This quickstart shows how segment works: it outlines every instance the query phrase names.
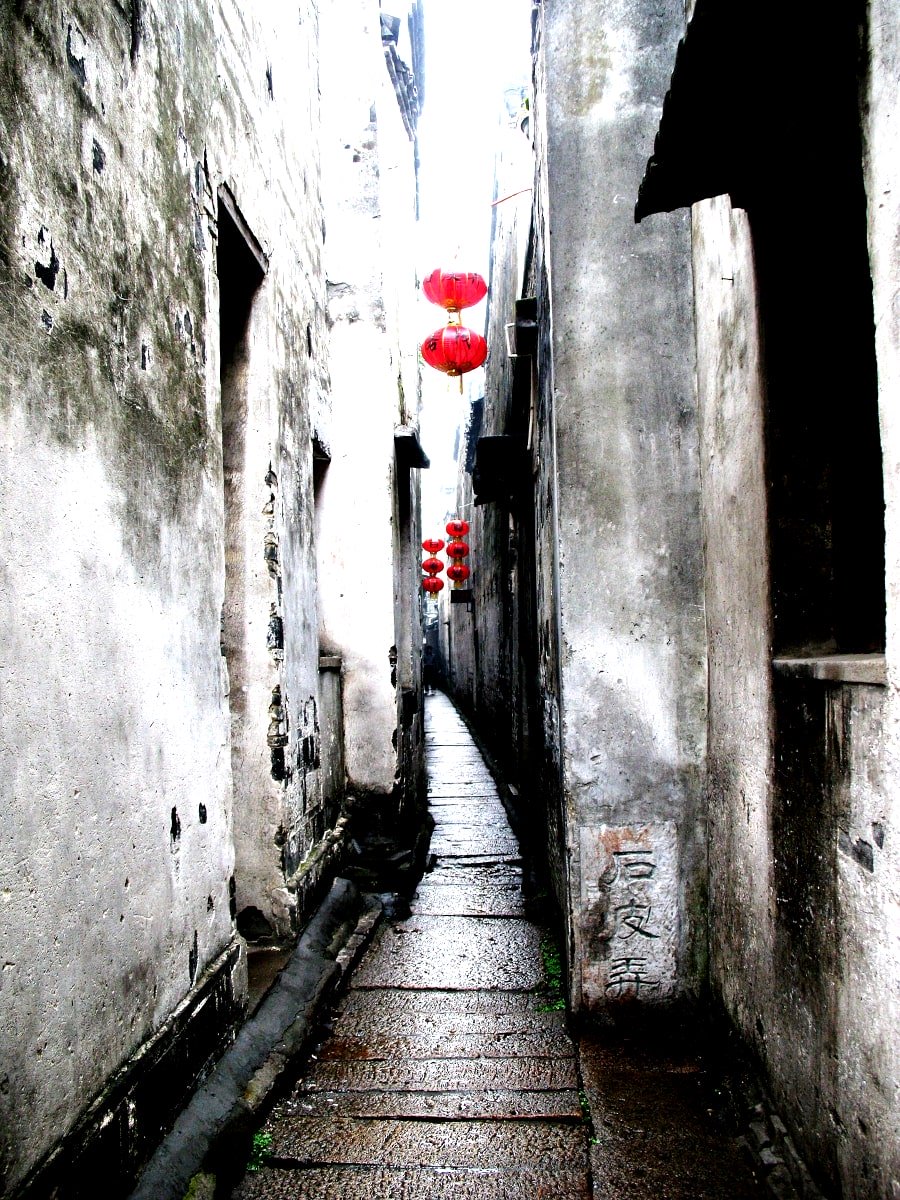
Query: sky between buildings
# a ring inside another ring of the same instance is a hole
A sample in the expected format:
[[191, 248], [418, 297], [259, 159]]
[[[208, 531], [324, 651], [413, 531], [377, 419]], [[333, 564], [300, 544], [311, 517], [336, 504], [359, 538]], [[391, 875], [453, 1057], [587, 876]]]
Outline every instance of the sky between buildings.
[[[504, 93], [511, 88], [530, 85], [531, 0], [423, 0], [425, 33], [425, 103], [419, 126], [420, 158], [420, 224], [418, 232], [418, 268], [421, 279], [436, 267], [479, 271], [487, 279], [495, 148], [504, 111]], [[421, 427], [423, 445], [432, 467], [422, 474], [423, 536], [442, 536], [444, 519], [456, 478], [454, 455], [458, 429], [467, 419], [470, 399], [483, 395], [484, 373], [479, 369], [465, 378], [464, 396], [460, 396], [458, 382], [425, 367]], [[420, 308], [422, 324], [420, 340], [444, 323], [441, 310], [423, 300]], [[483, 333], [485, 304], [465, 312], [463, 322]]]

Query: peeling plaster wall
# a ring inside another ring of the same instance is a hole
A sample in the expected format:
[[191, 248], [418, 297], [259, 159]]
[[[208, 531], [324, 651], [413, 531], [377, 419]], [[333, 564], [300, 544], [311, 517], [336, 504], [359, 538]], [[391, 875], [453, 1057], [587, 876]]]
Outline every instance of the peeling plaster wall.
[[766, 488], [763, 446], [764, 397], [752, 244], [747, 216], [722, 197], [695, 205], [693, 219], [710, 691], [709, 762], [711, 980], [714, 991], [766, 1069], [776, 1103], [823, 1191], [852, 1198], [900, 1195], [900, 1054], [896, 1033], [900, 1019], [900, 860], [897, 841], [898, 751], [898, 518], [900, 466], [897, 407], [900, 373], [898, 212], [900, 127], [897, 101], [900, 60], [896, 16], [888, 5], [872, 4], [869, 23], [870, 61], [863, 131], [886, 509], [887, 686], [786, 678], [772, 671]]
[[[302, 852], [319, 782], [299, 753], [318, 686], [312, 554], [309, 403], [325, 406], [316, 139], [296, 132], [316, 129], [315, 11], [310, 3], [258, 14], [236, 3], [148, 0], [133, 26], [129, 5], [51, 2], [4, 6], [0, 19], [0, 411], [3, 452], [0, 499], [4, 528], [0, 774], [5, 819], [0, 837], [3, 1044], [0, 1053], [0, 1190], [14, 1188], [124, 1062], [188, 995], [234, 940], [233, 905], [252, 904], [283, 930], [291, 924], [284, 869]], [[227, 689], [219, 641], [224, 582], [222, 448], [219, 405], [216, 192], [226, 182], [270, 261], [254, 322], [247, 446], [248, 545], [261, 587], [248, 586], [247, 742], [256, 758], [239, 794], [239, 851], [235, 865]], [[278, 782], [271, 775], [268, 708], [275, 682], [281, 684], [288, 773]], [[276, 657], [267, 646], [271, 602], [283, 623], [283, 651]], [[280, 586], [263, 557], [269, 532], [277, 545]], [[278, 480], [271, 513], [264, 514], [269, 466]], [[219, 1039], [228, 1035], [235, 1011], [223, 1015]]]
[[569, 866], [566, 805], [562, 782], [561, 701], [558, 547], [557, 460], [553, 335], [552, 261], [549, 251], [550, 230], [549, 141], [547, 118], [548, 63], [543, 51], [544, 28], [539, 20], [534, 31], [534, 101], [532, 123], [536, 162], [528, 289], [536, 296], [538, 324], [534, 440], [537, 469], [535, 481], [535, 582], [537, 625], [536, 667], [539, 710], [535, 717], [540, 732], [541, 758], [537, 771], [546, 806], [546, 841], [551, 879], [561, 912], [569, 912]]
[[[228, 3], [218, 7], [216, 39], [222, 108], [205, 153], [211, 177], [224, 180], [269, 260], [269, 269], [255, 299], [251, 316], [245, 464], [245, 560], [246, 677], [241, 697], [231, 696], [238, 910], [255, 907], [280, 935], [288, 934], [296, 920], [295, 897], [284, 886], [322, 830], [318, 698], [317, 618], [315, 605], [310, 407], [322, 406], [327, 388], [325, 319], [322, 289], [322, 218], [317, 137], [297, 137], [297, 129], [319, 130], [316, 6], [310, 3], [296, 13], [264, 18], [248, 13], [244, 6]], [[207, 296], [218, 304], [214, 280]]]
[[[612, 2], [588, 8], [563, 0], [543, 4], [543, 44], [547, 140], [546, 157], [555, 431], [563, 784], [568, 862], [573, 1002], [592, 1010], [637, 999], [654, 1005], [697, 987], [703, 975], [705, 834], [700, 806], [705, 732], [705, 656], [700, 574], [697, 441], [690, 314], [691, 283], [688, 221], [682, 213], [636, 228], [632, 214], [634, 197], [654, 135], [674, 49], [683, 28], [683, 5]], [[616, 889], [625, 879], [633, 885], [620, 901]], [[646, 862], [634, 877], [625, 870], [630, 862]], [[622, 905], [636, 909], [629, 923]]]
[[[360, 0], [351, 6], [333, 1], [322, 6], [323, 111], [326, 123], [324, 171], [329, 336], [333, 415], [319, 432], [331, 454], [318, 499], [322, 652], [342, 655], [347, 787], [361, 794], [390, 795], [409, 775], [400, 769], [398, 700], [403, 686], [420, 695], [421, 624], [418, 618], [417, 580], [408, 569], [404, 580], [394, 579], [401, 548], [396, 497], [410, 475], [394, 461], [393, 426], [415, 424], [418, 417], [418, 370], [409, 317], [416, 290], [409, 233], [415, 222], [414, 156], [382, 55], [379, 5]], [[413, 488], [411, 524], [404, 537], [418, 545], [417, 487]], [[404, 624], [395, 622], [402, 590]], [[420, 774], [423, 742], [419, 728], [417, 757]], [[421, 706], [416, 699], [417, 729], [421, 724]]]

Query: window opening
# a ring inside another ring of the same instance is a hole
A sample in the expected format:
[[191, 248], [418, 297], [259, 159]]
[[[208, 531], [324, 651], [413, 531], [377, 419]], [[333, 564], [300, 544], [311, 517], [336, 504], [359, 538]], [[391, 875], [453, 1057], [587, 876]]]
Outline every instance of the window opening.
[[[767, 448], [775, 653], [804, 655], [883, 652], [885, 619], [883, 479], [878, 415], [873, 306], [866, 231], [866, 209], [859, 114], [860, 24], [847, 14], [818, 32], [815, 129], [809, 129], [808, 110], [795, 99], [791, 110], [803, 115], [803, 125], [781, 141], [768, 186], [749, 206], [758, 276], [767, 398]], [[806, 201], [788, 205], [790, 196]]]

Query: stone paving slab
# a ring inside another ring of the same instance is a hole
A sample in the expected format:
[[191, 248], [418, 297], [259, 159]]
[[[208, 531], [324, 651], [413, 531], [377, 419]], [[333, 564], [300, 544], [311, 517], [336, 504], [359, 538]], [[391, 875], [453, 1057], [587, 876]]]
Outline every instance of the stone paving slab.
[[381, 1092], [370, 1089], [356, 1092], [338, 1091], [299, 1091], [279, 1107], [279, 1111], [293, 1111], [306, 1116], [330, 1116], [338, 1114], [344, 1117], [461, 1120], [483, 1119], [498, 1120], [528, 1119], [582, 1121], [582, 1113], [577, 1090], [535, 1091], [512, 1090], [452, 1091], [403, 1091]]
[[[462, 991], [447, 990], [383, 989], [365, 989], [355, 985], [345, 997], [339, 1011], [354, 1016], [362, 1011], [390, 1006], [391, 1011], [415, 1020], [423, 1015], [427, 1016], [453, 1014], [481, 1014], [496, 1020], [516, 1013], [539, 1012], [542, 998], [532, 991], [499, 991], [495, 989]], [[548, 1018], [562, 1019], [562, 1013], [544, 1014]]]
[[249, 1177], [234, 1195], [236, 1200], [590, 1200], [587, 1179], [580, 1171], [566, 1168], [545, 1171], [538, 1169], [514, 1170], [442, 1170], [433, 1168], [425, 1170], [390, 1170], [362, 1167], [325, 1167], [287, 1170], [269, 1168]]
[[420, 889], [436, 886], [456, 886], [491, 887], [495, 886], [506, 887], [512, 880], [521, 889], [522, 873], [520, 866], [515, 862], [504, 861], [467, 866], [457, 863], [442, 864], [437, 868], [424, 875], [419, 885]]
[[506, 1059], [455, 1060], [450, 1071], [445, 1060], [315, 1062], [306, 1078], [307, 1085], [325, 1090], [438, 1091], [494, 1091], [511, 1089], [559, 1091], [578, 1087], [575, 1058], [555, 1059], [517, 1057]]
[[487, 769], [485, 761], [472, 744], [466, 745], [461, 744], [453, 745], [439, 745], [435, 743], [426, 744], [428, 761], [442, 763], [451, 768], [456, 763], [476, 763], [483, 770]]
[[518, 854], [505, 856], [491, 855], [447, 855], [444, 860], [439, 859], [436, 867], [429, 878], [434, 879], [440, 871], [441, 875], [453, 867], [486, 867], [499, 866], [520, 867], [522, 861]]
[[480, 847], [474, 853], [485, 854], [490, 853], [507, 856], [519, 854], [519, 844], [511, 831], [490, 823], [466, 826], [462, 823], [439, 822], [431, 841], [431, 849], [433, 853], [440, 853], [435, 844], [445, 843], [452, 846], [467, 845]]
[[475, 813], [470, 809], [461, 805], [459, 801], [450, 797], [429, 806], [437, 827], [454, 832], [464, 829], [477, 830], [487, 829], [491, 830], [506, 829], [506, 817], [498, 801], [496, 809]]
[[488, 826], [466, 832], [453, 833], [446, 827], [442, 827], [433, 835], [430, 850], [440, 858], [457, 857], [476, 857], [490, 856], [496, 858], [518, 856], [520, 847], [512, 834], [491, 830]]
[[536, 988], [542, 982], [538, 931], [529, 921], [512, 918], [489, 919], [451, 916], [421, 916], [395, 926], [386, 927], [360, 967], [354, 983], [361, 986], [394, 988], [401, 987], [463, 989], [493, 987], [523, 989]]
[[416, 900], [416, 910], [419, 915], [499, 916], [519, 917], [524, 916], [524, 902], [519, 884], [513, 884], [503, 888], [497, 886], [493, 888], [436, 883], [430, 886], [420, 886]]
[[493, 781], [493, 777], [479, 755], [467, 755], [454, 748], [443, 750], [432, 749], [427, 752], [428, 764], [433, 776], [440, 775], [451, 781], [456, 778], [471, 777]]
[[507, 825], [505, 813], [498, 801], [482, 800], [483, 805], [490, 806], [480, 810], [473, 810], [467, 804], [454, 797], [443, 797], [436, 799], [432, 798], [429, 808], [437, 827], [447, 826], [452, 829], [467, 827], [474, 829], [503, 829]]
[[426, 794], [429, 804], [436, 799], [454, 799], [462, 801], [494, 801], [498, 800], [498, 795], [490, 780], [466, 782], [466, 781], [449, 780], [439, 784], [435, 784], [428, 787]]
[[559, 1123], [470, 1121], [464, 1122], [442, 1121], [364, 1120], [342, 1117], [321, 1118], [301, 1116], [282, 1111], [276, 1120], [270, 1119], [263, 1128], [272, 1135], [272, 1157], [310, 1164], [347, 1163], [389, 1167], [450, 1167], [483, 1168], [581, 1166], [587, 1171], [587, 1145], [582, 1127]]
[[435, 816], [436, 821], [445, 822], [453, 824], [460, 823], [475, 825], [507, 825], [506, 812], [499, 797], [482, 796], [474, 805], [468, 797], [452, 796], [431, 796], [429, 805]]
[[[563, 1054], [572, 1054], [572, 1044], [565, 1026], [565, 1013], [544, 1012], [539, 1008], [508, 1009], [502, 1004], [485, 1012], [450, 1012], [435, 1007], [414, 1012], [398, 1012], [389, 1001], [384, 1001], [384, 991], [362, 991], [365, 1001], [340, 1011], [340, 1037], [361, 1038], [367, 1035], [380, 1038], [435, 1038], [466, 1037], [524, 1037], [545, 1038], [551, 1035], [565, 1038]], [[442, 1054], [424, 1055], [428, 1058], [446, 1057]], [[453, 992], [441, 992], [444, 997]]]
[[369, 1014], [363, 1013], [354, 1019], [346, 1015], [320, 1052], [319, 1061], [358, 1059], [472, 1059], [506, 1057], [516, 1054], [537, 1057], [545, 1056], [556, 1057], [571, 1054], [571, 1042], [564, 1027], [540, 1021], [541, 1014], [518, 1014], [500, 1019], [475, 1015], [453, 1014], [444, 1019], [420, 1017], [412, 1028], [404, 1028], [404, 1020], [394, 1020], [386, 1013], [379, 1022]]
[[456, 786], [461, 790], [468, 786], [474, 786], [488, 794], [499, 796], [493, 778], [487, 768], [474, 763], [469, 764], [457, 763], [434, 763], [430, 754], [428, 760], [429, 769], [432, 773], [431, 787], [445, 788]]
[[483, 814], [483, 819], [479, 820], [474, 818], [472, 813], [455, 807], [449, 810], [434, 806], [431, 811], [436, 823], [435, 836], [456, 837], [465, 835], [472, 836], [502, 836], [517, 843], [506, 822], [505, 814], [501, 811]]

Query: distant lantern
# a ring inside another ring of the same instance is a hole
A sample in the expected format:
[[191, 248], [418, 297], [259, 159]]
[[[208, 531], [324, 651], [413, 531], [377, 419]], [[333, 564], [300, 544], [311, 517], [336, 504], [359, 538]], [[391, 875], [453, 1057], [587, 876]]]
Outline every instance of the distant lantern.
[[425, 592], [434, 596], [444, 588], [444, 581], [435, 575], [429, 575], [422, 579], [422, 586]]
[[435, 304], [444, 308], [452, 314], [479, 303], [487, 293], [487, 284], [480, 274], [469, 272], [444, 272], [439, 269], [434, 269], [423, 282], [423, 290], [428, 300]]
[[460, 376], [481, 366], [487, 357], [487, 342], [479, 333], [460, 325], [450, 324], [429, 335], [421, 345], [422, 357], [428, 365], [451, 376]]
[[459, 540], [454, 540], [449, 543], [447, 547], [447, 554], [450, 559], [460, 559], [468, 556], [470, 552], [469, 546], [466, 542]]
[[448, 578], [457, 586], [466, 581], [470, 575], [470, 569], [465, 563], [459, 562], [455, 562], [447, 568], [447, 572]]
[[463, 537], [469, 532], [470, 526], [468, 522], [460, 519], [453, 519], [446, 524], [445, 528], [447, 533], [450, 537], [455, 539]]
[[444, 565], [442, 561], [436, 557], [432, 556], [425, 559], [422, 563], [422, 568], [428, 575], [435, 575], [443, 571]]
[[422, 548], [430, 554], [435, 555], [444, 548], [445, 544], [444, 540], [439, 538], [429, 538], [422, 542]]

